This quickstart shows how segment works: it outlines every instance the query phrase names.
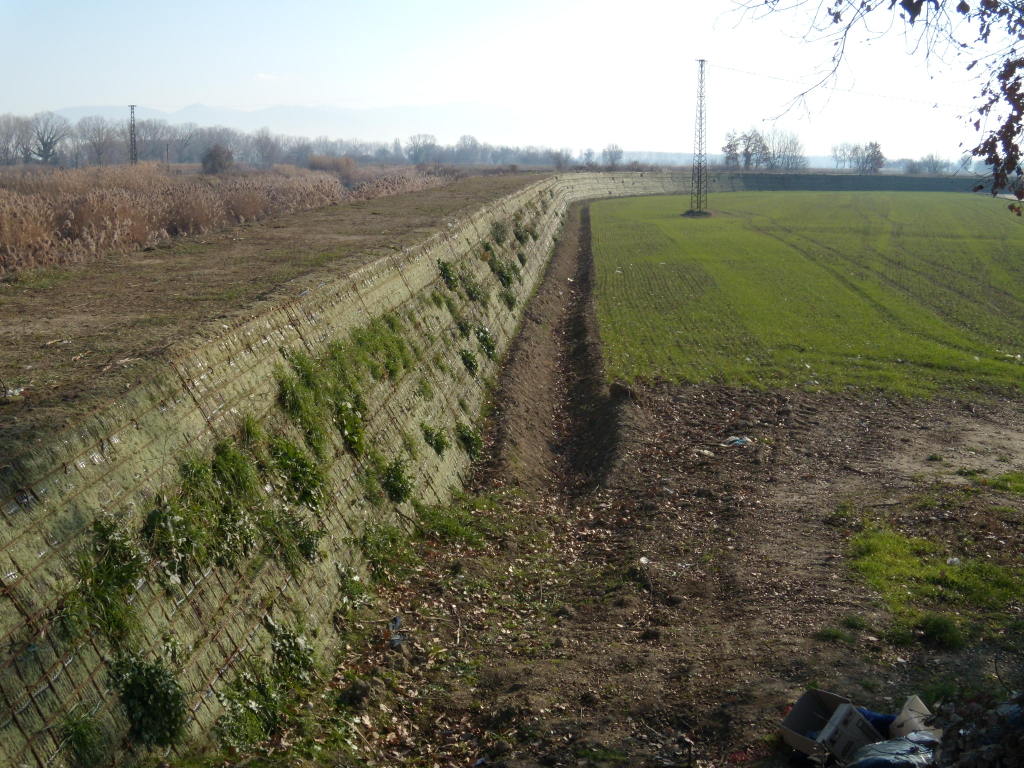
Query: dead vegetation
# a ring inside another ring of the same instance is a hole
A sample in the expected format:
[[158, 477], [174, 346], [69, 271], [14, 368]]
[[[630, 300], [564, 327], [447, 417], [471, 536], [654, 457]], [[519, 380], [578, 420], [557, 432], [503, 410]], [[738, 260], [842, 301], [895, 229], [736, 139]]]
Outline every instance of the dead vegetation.
[[217, 228], [330, 205], [349, 200], [365, 200], [396, 193], [423, 190], [443, 184], [451, 175], [411, 168], [359, 169], [353, 161], [342, 167], [311, 170], [278, 165], [267, 171], [220, 174], [181, 174], [157, 164], [60, 170], [20, 169], [0, 172], [0, 274], [30, 268], [89, 261], [105, 254], [125, 252], [150, 246], [177, 235], [206, 233]]

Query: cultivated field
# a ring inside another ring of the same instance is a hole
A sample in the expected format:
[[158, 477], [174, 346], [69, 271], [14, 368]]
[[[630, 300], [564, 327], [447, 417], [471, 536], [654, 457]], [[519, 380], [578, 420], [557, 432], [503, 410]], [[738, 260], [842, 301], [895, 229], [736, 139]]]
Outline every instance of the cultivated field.
[[680, 218], [689, 201], [675, 196], [602, 201], [591, 206], [599, 320], [610, 379], [665, 379], [677, 382], [710, 382], [758, 388], [788, 386], [836, 391], [853, 386], [913, 395], [983, 390], [1020, 391], [1024, 382], [1024, 259], [1024, 229], [1000, 202], [984, 197], [935, 193], [740, 193], [712, 196], [713, 217], [704, 221]]

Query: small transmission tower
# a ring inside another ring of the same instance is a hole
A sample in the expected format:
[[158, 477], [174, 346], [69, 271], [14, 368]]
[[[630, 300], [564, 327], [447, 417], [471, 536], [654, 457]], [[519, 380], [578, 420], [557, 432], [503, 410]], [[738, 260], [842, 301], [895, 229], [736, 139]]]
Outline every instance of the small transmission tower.
[[129, 134], [129, 144], [130, 164], [134, 165], [138, 163], [138, 157], [136, 135], [136, 124], [135, 111], [136, 105], [132, 104], [130, 107]]
[[706, 141], [705, 59], [698, 59], [698, 79], [694, 145], [691, 185], [691, 208], [683, 215], [694, 216], [704, 216], [709, 215], [707, 208], [708, 182], [708, 170]]

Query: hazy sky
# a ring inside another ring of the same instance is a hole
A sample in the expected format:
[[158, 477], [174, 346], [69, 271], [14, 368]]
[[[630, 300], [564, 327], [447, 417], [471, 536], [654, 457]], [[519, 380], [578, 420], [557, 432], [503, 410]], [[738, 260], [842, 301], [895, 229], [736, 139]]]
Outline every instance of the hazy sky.
[[[507, 115], [494, 135], [477, 135], [484, 142], [599, 149], [612, 141], [629, 150], [688, 151], [692, 148], [696, 58], [707, 58], [709, 151], [717, 152], [728, 129], [777, 127], [799, 133], [809, 154], [828, 154], [833, 143], [877, 140], [890, 158], [936, 153], [951, 158], [976, 141], [964, 118], [978, 89], [957, 61], [942, 62], [906, 55], [910, 44], [898, 32], [852, 48], [833, 89], [816, 91], [804, 104], [791, 107], [793, 98], [827, 68], [831, 47], [803, 42], [808, 22], [792, 15], [758, 21], [742, 14], [732, 0], [620, 1], [524, 0], [508, 3], [460, 0], [354, 2], [347, 0], [190, 0], [157, 4], [119, 0], [0, 0], [0, 71], [4, 72], [0, 112], [28, 113], [65, 107], [135, 103], [168, 111], [192, 104], [251, 109], [275, 105], [369, 107], [460, 103]], [[448, 143], [466, 131], [460, 125], [410, 126], [410, 133], [426, 130]], [[340, 125], [336, 137], [390, 140], [391, 136], [352, 136]]]

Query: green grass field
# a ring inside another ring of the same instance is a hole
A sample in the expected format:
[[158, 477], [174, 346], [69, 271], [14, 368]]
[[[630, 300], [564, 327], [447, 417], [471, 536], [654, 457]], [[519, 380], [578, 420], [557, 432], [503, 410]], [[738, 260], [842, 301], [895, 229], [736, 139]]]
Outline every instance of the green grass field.
[[610, 379], [661, 379], [682, 382], [710, 382], [751, 387], [795, 386], [816, 389], [871, 388], [912, 395], [990, 391], [1021, 392], [1024, 381], [1024, 226], [999, 200], [948, 193], [868, 192], [842, 193], [764, 192], [713, 195], [709, 204], [715, 215], [708, 219], [683, 219], [679, 214], [690, 206], [688, 198], [667, 196], [598, 201], [590, 206], [599, 324]]

